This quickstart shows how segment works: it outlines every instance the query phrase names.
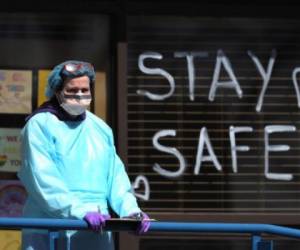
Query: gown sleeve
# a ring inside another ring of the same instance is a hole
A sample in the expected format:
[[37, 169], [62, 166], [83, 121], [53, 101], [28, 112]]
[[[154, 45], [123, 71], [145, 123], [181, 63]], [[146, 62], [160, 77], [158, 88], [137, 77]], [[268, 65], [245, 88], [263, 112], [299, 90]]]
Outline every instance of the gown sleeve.
[[54, 138], [48, 131], [45, 125], [41, 124], [42, 123], [32, 117], [28, 122], [22, 133], [22, 167], [18, 174], [31, 198], [38, 204], [43, 211], [51, 217], [60, 218], [75, 218], [82, 219], [88, 211], [97, 211], [97, 208], [91, 207], [91, 204], [83, 204], [73, 195], [69, 191], [60, 173], [57, 168], [55, 151]]
[[121, 217], [127, 216], [133, 213], [142, 212], [138, 205], [135, 197], [132, 191], [131, 184], [127, 174], [123, 163], [120, 158], [117, 154], [114, 146], [112, 146], [112, 155], [111, 166], [109, 170], [109, 177], [108, 181], [109, 187], [108, 200], [113, 210]]

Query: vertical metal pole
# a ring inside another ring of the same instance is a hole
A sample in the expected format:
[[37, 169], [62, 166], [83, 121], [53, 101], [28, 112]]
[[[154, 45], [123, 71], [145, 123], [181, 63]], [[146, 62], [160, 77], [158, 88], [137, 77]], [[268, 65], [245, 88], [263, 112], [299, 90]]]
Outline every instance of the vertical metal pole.
[[261, 240], [261, 236], [259, 235], [252, 235], [252, 250], [259, 250], [259, 246], [258, 248], [259, 243]]
[[252, 235], [252, 250], [273, 250], [273, 241], [271, 240], [262, 240], [262, 239], [260, 235]]
[[49, 240], [49, 250], [56, 250], [57, 248], [57, 240], [59, 236], [59, 235], [58, 231], [49, 231], [48, 235], [49, 237], [48, 236]]

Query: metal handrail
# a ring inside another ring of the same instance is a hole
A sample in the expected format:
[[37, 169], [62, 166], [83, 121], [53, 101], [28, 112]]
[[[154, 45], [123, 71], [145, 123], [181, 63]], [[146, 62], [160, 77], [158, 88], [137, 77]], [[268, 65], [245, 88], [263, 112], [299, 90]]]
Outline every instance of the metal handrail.
[[241, 233], [260, 234], [264, 233], [290, 237], [296, 238], [300, 238], [300, 230], [297, 229], [269, 224], [243, 223], [197, 223], [175, 222], [152, 222], [150, 229], [152, 231], [178, 232], [206, 232], [225, 233], [223, 232], [232, 233]]
[[[212, 232], [219, 233], [223, 232], [236, 233], [243, 233], [258, 234], [265, 233], [296, 238], [300, 238], [300, 230], [297, 229], [269, 224], [245, 223], [207, 223], [185, 222], [165, 222], [153, 221], [150, 225], [149, 231], [158, 232], [162, 231], [167, 232]], [[20, 218], [8, 218], [2, 217], [0, 220], [0, 228], [11, 229], [33, 228], [37, 229], [60, 230], [89, 230], [86, 222], [82, 220], [62, 219]], [[135, 230], [135, 227], [128, 223], [122, 226], [122, 221], [118, 220], [108, 220], [106, 224], [105, 230], [112, 231], [128, 231]]]
[[[273, 249], [273, 243], [269, 241], [263, 241], [260, 236], [262, 234], [271, 234], [281, 236], [291, 237], [300, 239], [300, 230], [297, 229], [269, 224], [245, 223], [207, 223], [185, 222], [168, 222], [152, 221], [149, 230], [153, 232], [198, 232], [231, 233], [245, 233], [252, 234], [252, 250], [261, 249], [266, 249], [268, 250]], [[50, 232], [55, 232], [59, 230], [89, 230], [87, 223], [82, 220], [60, 219], [20, 218], [6, 218], [2, 217], [0, 220], [0, 228], [13, 230], [27, 228], [42, 229], [46, 229]], [[107, 221], [104, 230], [111, 231], [135, 231], [138, 221], [125, 221], [112, 219]]]

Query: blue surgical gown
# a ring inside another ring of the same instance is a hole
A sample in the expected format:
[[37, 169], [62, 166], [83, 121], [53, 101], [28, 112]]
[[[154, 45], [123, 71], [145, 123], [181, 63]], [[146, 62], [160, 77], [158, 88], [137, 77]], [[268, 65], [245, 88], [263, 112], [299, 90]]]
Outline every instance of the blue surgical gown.
[[[108, 214], [108, 204], [121, 217], [141, 211], [132, 192], [129, 179], [122, 162], [116, 153], [112, 132], [108, 125], [90, 112], [86, 110], [86, 119], [79, 122], [73, 122], [61, 121], [54, 115], [48, 112], [38, 113], [29, 120], [22, 131], [22, 166], [18, 175], [28, 191], [28, 198], [23, 211], [25, 217], [46, 218], [61, 218], [82, 219], [88, 211], [100, 211], [104, 214]], [[70, 250], [89, 249], [113, 249], [113, 242], [110, 231], [100, 234], [88, 231], [61, 231], [62, 244], [66, 244]], [[42, 230], [28, 230], [23, 230], [22, 239], [22, 249], [31, 250], [42, 250], [47, 249], [47, 234]]]

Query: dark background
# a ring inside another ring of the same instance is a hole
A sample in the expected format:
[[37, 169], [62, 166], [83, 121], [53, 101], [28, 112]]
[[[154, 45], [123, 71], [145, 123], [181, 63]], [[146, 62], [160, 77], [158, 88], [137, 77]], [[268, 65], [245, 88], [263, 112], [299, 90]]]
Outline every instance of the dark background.
[[[140, 202], [143, 209], [158, 220], [208, 221], [261, 222], [299, 226], [299, 155], [299, 112], [291, 78], [293, 68], [300, 65], [299, 43], [300, 35], [299, 4], [289, 1], [280, 2], [256, 1], [204, 1], [200, 3], [193, 1], [77, 1], [11, 1], [2, 3], [0, 29], [0, 66], [4, 69], [32, 69], [35, 78], [38, 68], [50, 68], [62, 58], [70, 56], [92, 61], [98, 69], [104, 69], [108, 74], [108, 122], [114, 129], [120, 154], [126, 165], [132, 182], [138, 174], [143, 174], [150, 180], [151, 192], [150, 201]], [[153, 102], [135, 94], [138, 88], [151, 90], [151, 85], [166, 84], [164, 80], [142, 79], [145, 75], [137, 68], [137, 54], [147, 50], [157, 51], [165, 56], [162, 62], [149, 62], [148, 67], [162, 67], [176, 77], [187, 76], [185, 59], [173, 58], [173, 50], [204, 50], [209, 52], [209, 58], [195, 60], [196, 75], [207, 79], [196, 79], [195, 102], [188, 100], [187, 78], [176, 80], [176, 96], [153, 106]], [[214, 236], [151, 234], [141, 239], [140, 249], [250, 249], [249, 238], [237, 236]], [[271, 159], [271, 165], [274, 172], [294, 173], [294, 181], [288, 182], [266, 180], [263, 174], [263, 129], [265, 125], [282, 124], [282, 121], [297, 128], [296, 132], [275, 136], [272, 142], [291, 145], [291, 150]], [[187, 159], [188, 167], [184, 176], [179, 179], [170, 180], [155, 174], [151, 166], [158, 161], [162, 166], [175, 165], [174, 157], [167, 158], [152, 147], [151, 140], [154, 133], [165, 128], [178, 130], [176, 140], [164, 140], [164, 145], [171, 145], [179, 149]], [[234, 71], [238, 77], [245, 77], [240, 83], [245, 96], [240, 100], [233, 91], [218, 92], [215, 101], [211, 103], [207, 100], [217, 49], [223, 49], [231, 61]], [[202, 166], [201, 175], [196, 176], [192, 174], [200, 128], [207, 127], [215, 151], [223, 167], [223, 172], [218, 172], [209, 164]], [[262, 85], [259, 75], [247, 53], [250, 48], [261, 60], [265, 68], [273, 48], [277, 50], [277, 59], [261, 113], [255, 112], [255, 107]], [[245, 125], [253, 127], [254, 132], [238, 135], [240, 145], [250, 145], [250, 153], [238, 153], [239, 174], [232, 173], [229, 146], [228, 125]], [[25, 115], [0, 115], [1, 127], [23, 127]], [[292, 240], [280, 239], [276, 245], [280, 249], [299, 249], [299, 242]], [[104, 30], [96, 16], [104, 16], [109, 28]], [[1, 173], [1, 179], [16, 179], [15, 174]], [[28, 16], [38, 18], [41, 26], [33, 26]], [[36, 108], [36, 92], [33, 92], [33, 108]], [[39, 50], [42, 45], [50, 53], [44, 54]], [[68, 49], [68, 41], [79, 45]], [[168, 122], [159, 123], [160, 117]], [[164, 105], [168, 103], [176, 103], [181, 105]], [[121, 238], [120, 249], [124, 247]], [[101, 37], [104, 31], [106, 38]], [[26, 40], [25, 44], [18, 42]]]

